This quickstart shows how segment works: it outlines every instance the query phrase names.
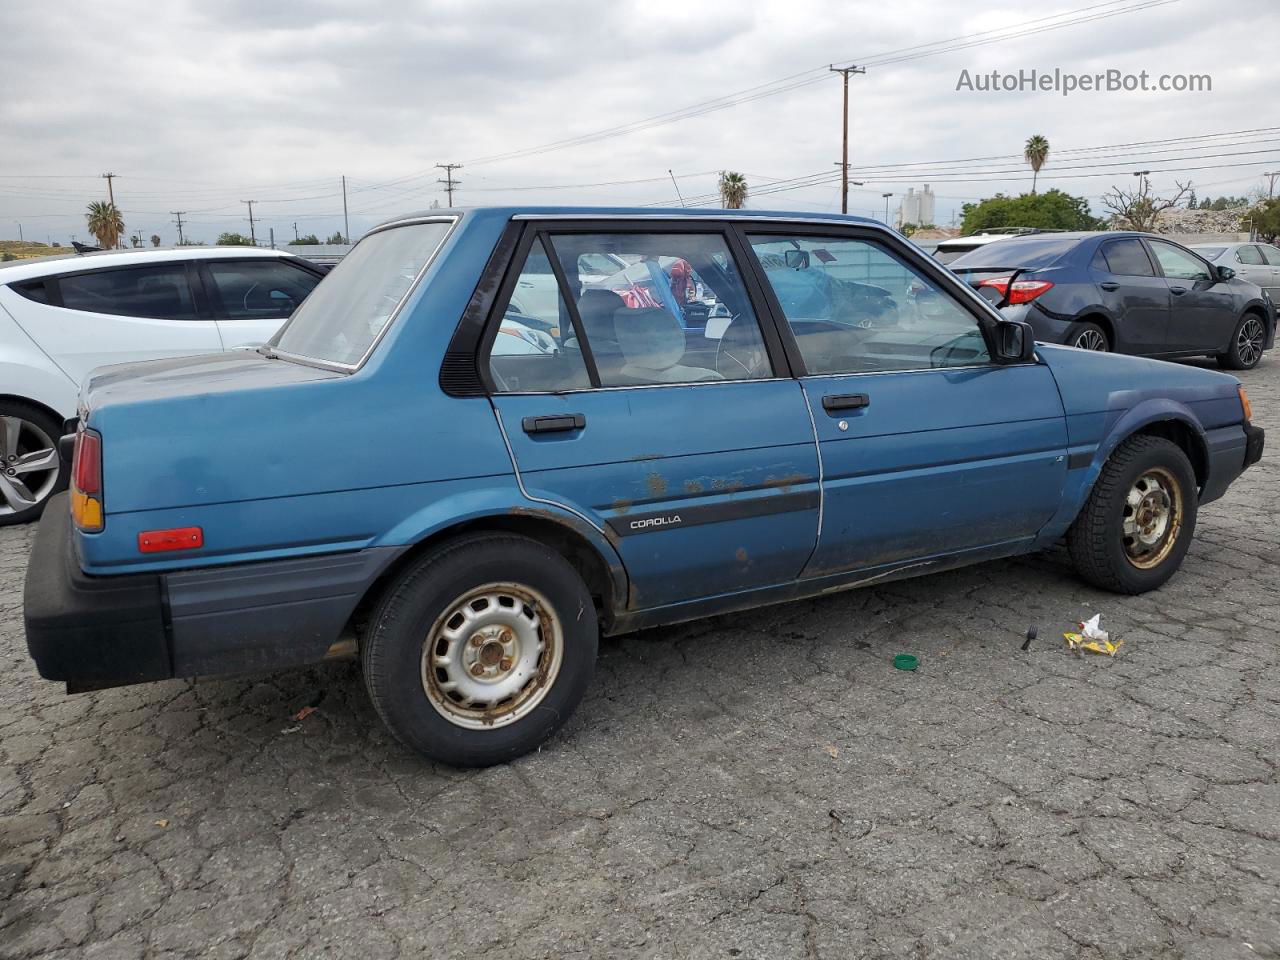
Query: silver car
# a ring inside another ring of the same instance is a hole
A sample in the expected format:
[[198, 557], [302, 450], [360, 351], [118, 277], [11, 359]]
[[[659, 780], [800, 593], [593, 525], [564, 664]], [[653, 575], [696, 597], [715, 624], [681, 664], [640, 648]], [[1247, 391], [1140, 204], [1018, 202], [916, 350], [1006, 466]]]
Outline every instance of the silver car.
[[1270, 244], [1260, 243], [1226, 243], [1222, 244], [1201, 244], [1190, 247], [1217, 265], [1228, 266], [1235, 270], [1236, 275], [1263, 288], [1273, 300], [1280, 300], [1280, 248]]

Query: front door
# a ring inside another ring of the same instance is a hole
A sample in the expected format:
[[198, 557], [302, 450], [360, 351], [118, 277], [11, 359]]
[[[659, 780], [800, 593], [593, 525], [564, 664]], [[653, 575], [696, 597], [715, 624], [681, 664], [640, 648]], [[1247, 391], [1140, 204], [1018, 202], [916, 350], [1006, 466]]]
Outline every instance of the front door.
[[[615, 543], [632, 581], [631, 607], [647, 608], [792, 581], [799, 575], [815, 545], [820, 495], [813, 426], [800, 386], [787, 372], [775, 332], [761, 331], [756, 298], [750, 295], [728, 237], [713, 227], [645, 223], [642, 227], [595, 222], [540, 231], [528, 226], [487, 332], [481, 362], [526, 495], [562, 505], [589, 519]], [[717, 306], [733, 316], [720, 337], [708, 340], [706, 328], [691, 328], [688, 316], [704, 317]], [[551, 309], [518, 294], [549, 275], [557, 281]], [[581, 272], [605, 255], [620, 259], [621, 268], [612, 277]]]
[[1153, 254], [1163, 273], [1171, 293], [1169, 334], [1167, 344], [1168, 352], [1196, 351], [1213, 352], [1224, 350], [1228, 345], [1236, 323], [1233, 295], [1229, 284], [1217, 280], [1209, 263], [1189, 251], [1162, 240], [1148, 240]]
[[871, 231], [807, 229], [784, 233], [751, 233], [749, 239], [791, 336], [820, 443], [824, 499], [819, 545], [804, 575], [811, 577], [896, 565], [975, 550], [1013, 549], [1033, 537], [1058, 508], [1065, 475], [1067, 439], [1062, 404], [1051, 372], [1041, 364], [994, 365], [977, 318], [982, 308], [952, 289], [939, 270], [904, 245], [890, 244]]

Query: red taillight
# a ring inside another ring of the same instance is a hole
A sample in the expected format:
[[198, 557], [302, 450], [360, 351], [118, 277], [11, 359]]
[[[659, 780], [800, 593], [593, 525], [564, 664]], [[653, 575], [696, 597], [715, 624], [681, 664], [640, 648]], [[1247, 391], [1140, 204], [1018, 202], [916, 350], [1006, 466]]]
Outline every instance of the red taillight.
[[102, 461], [101, 438], [97, 432], [82, 428], [77, 435], [73, 457], [70, 498], [72, 518], [76, 527], [83, 532], [94, 533], [100, 532], [104, 526], [104, 513], [102, 501]]
[[203, 533], [201, 527], [188, 527], [163, 530], [147, 531], [138, 534], [138, 548], [141, 553], [150, 553], [192, 549], [196, 549], [203, 546]]
[[95, 431], [83, 430], [78, 433], [74, 449], [72, 474], [75, 487], [80, 493], [96, 495], [101, 493], [101, 438]]
[[1014, 282], [1011, 290], [1009, 284], [1010, 276], [985, 279], [979, 283], [979, 287], [989, 287], [996, 291], [1003, 301], [1007, 296], [1006, 305], [1016, 305], [1030, 302], [1052, 288], [1053, 283], [1048, 281], [1026, 280], [1019, 280]]

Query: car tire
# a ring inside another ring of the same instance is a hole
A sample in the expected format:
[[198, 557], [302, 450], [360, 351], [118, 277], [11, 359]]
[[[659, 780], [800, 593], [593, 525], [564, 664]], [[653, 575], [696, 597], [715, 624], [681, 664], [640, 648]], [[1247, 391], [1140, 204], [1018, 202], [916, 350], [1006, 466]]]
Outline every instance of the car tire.
[[[50, 498], [67, 486], [71, 467], [59, 457], [58, 442], [63, 432], [63, 423], [41, 408], [19, 400], [0, 400], [0, 527], [34, 521], [41, 515]], [[34, 463], [45, 463], [51, 455], [52, 461], [48, 469], [32, 469]], [[35, 503], [26, 503], [33, 498]]]
[[1117, 593], [1140, 594], [1160, 587], [1179, 569], [1194, 534], [1197, 511], [1197, 486], [1194, 471], [1185, 453], [1175, 444], [1163, 438], [1141, 435], [1128, 438], [1108, 457], [1082, 511], [1068, 531], [1067, 544], [1078, 573], [1092, 585]]
[[557, 551], [529, 538], [504, 534], [483, 534], [452, 541], [415, 561], [389, 584], [373, 611], [360, 650], [366, 685], [379, 717], [402, 743], [432, 760], [459, 767], [480, 767], [508, 761], [538, 747], [568, 719], [583, 697], [593, 673], [598, 644], [598, 620], [592, 598], [577, 571]]
[[1112, 348], [1110, 341], [1105, 331], [1098, 325], [1091, 322], [1087, 322], [1080, 325], [1065, 343], [1073, 347], [1100, 352], [1109, 352]]
[[1218, 364], [1225, 369], [1238, 370], [1246, 370], [1256, 368], [1262, 357], [1266, 334], [1266, 322], [1255, 313], [1249, 312], [1243, 315], [1233, 331], [1230, 345], [1227, 351], [1216, 356]]

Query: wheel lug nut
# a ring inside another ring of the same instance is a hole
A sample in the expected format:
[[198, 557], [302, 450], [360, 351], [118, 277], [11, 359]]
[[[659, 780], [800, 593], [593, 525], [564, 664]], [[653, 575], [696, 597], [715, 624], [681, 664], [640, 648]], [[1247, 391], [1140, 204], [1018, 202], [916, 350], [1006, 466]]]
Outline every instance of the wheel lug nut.
[[485, 641], [483, 637], [476, 633], [471, 639], [471, 645], [477, 648], [483, 646]]
[[510, 670], [513, 664], [513, 659], [510, 657], [504, 657], [500, 662], [500, 666], [503, 671]]
[[471, 673], [475, 676], [482, 676], [485, 671], [483, 665], [479, 663], [475, 663], [471, 668]]

